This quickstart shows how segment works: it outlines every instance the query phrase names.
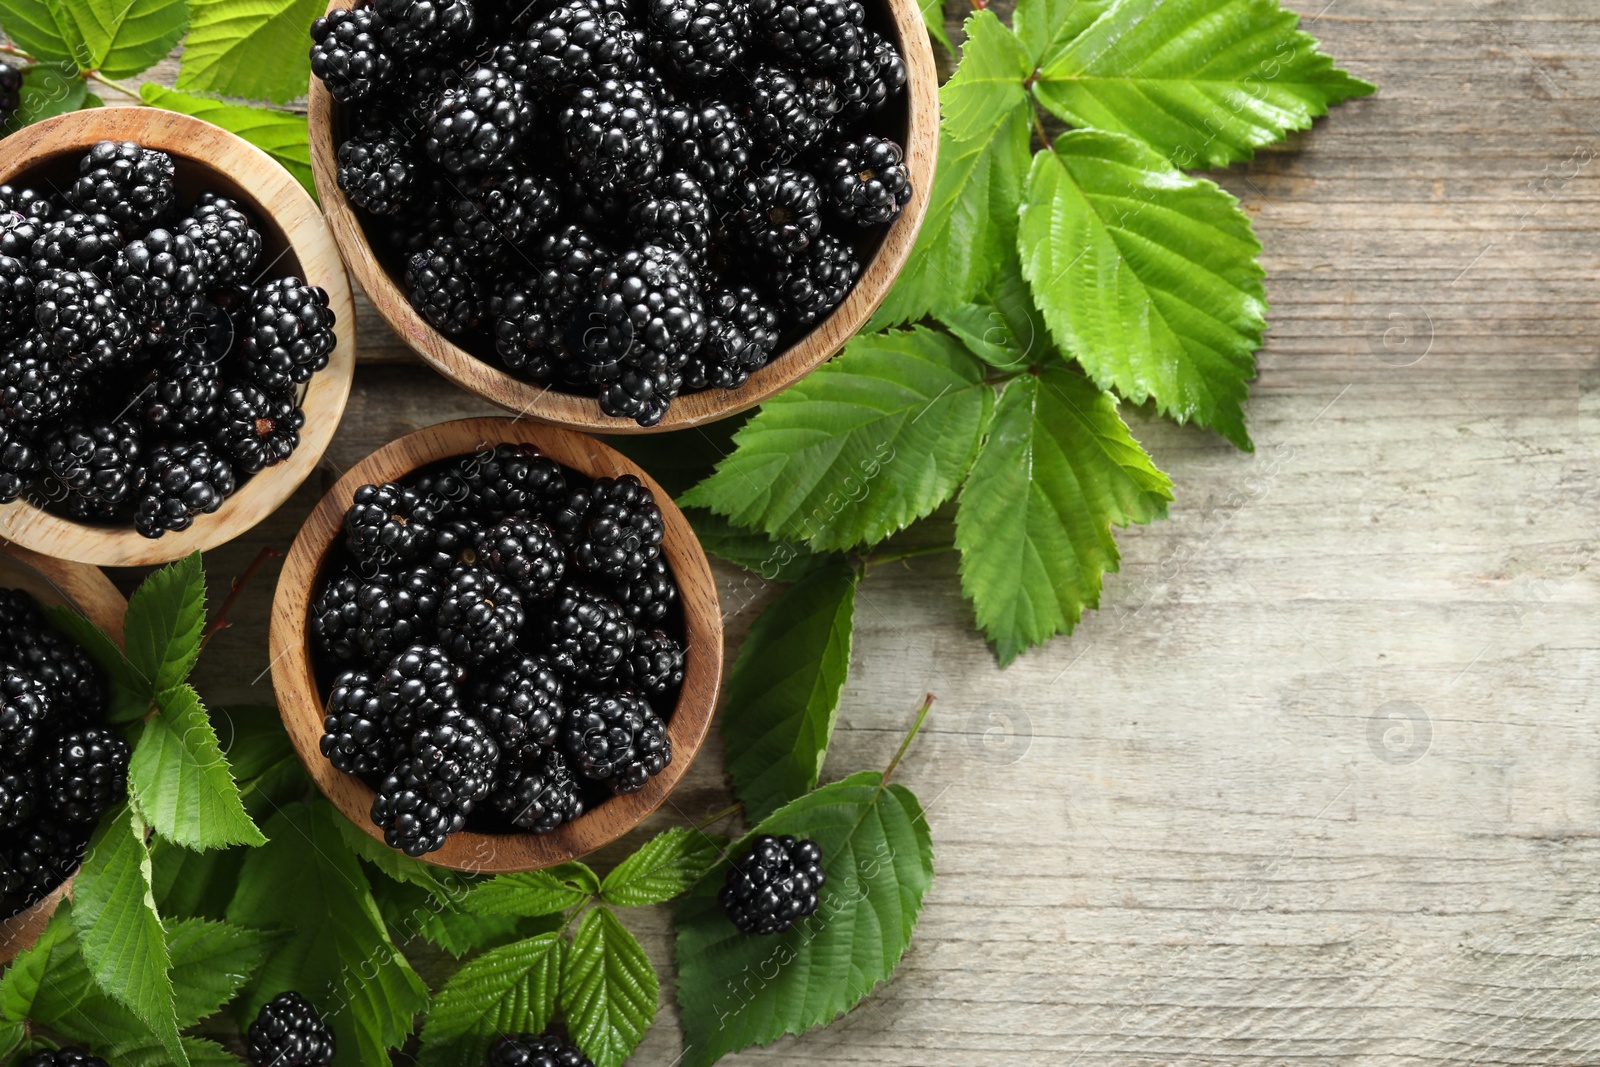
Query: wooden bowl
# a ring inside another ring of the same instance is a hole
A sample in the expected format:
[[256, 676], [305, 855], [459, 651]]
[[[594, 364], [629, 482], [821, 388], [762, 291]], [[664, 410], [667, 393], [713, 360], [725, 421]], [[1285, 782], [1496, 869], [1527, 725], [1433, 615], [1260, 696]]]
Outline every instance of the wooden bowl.
[[[15, 545], [0, 545], [0, 588], [17, 588], [28, 592], [43, 605], [68, 604], [75, 607], [119, 645], [123, 642], [123, 619], [128, 604], [107, 577], [95, 567], [49, 558]], [[22, 912], [0, 922], [0, 966], [35, 944], [62, 899], [70, 890], [72, 881], [71, 877], [48, 896]]]
[[[353, 274], [384, 321], [429, 364], [461, 387], [519, 415], [592, 432], [614, 434], [669, 431], [710, 422], [750, 408], [788, 387], [837, 353], [877, 310], [907, 261], [928, 208], [938, 148], [939, 106], [937, 73], [928, 34], [916, 0], [870, 0], [876, 4], [887, 3], [889, 19], [880, 29], [895, 40], [906, 62], [908, 78], [901, 119], [890, 117], [885, 126], [896, 128], [912, 175], [913, 197], [897, 220], [890, 225], [848, 297], [832, 314], [734, 390], [710, 389], [676, 398], [657, 426], [641, 427], [632, 420], [605, 416], [595, 398], [575, 395], [521, 380], [456, 345], [415, 311], [396, 279], [375, 256], [356, 212], [337, 185], [334, 101], [317, 77], [311, 77], [309, 97], [311, 160], [319, 197], [340, 248]], [[328, 10], [350, 6], [350, 0], [330, 0]]]
[[170, 153], [176, 162], [178, 190], [188, 199], [208, 188], [246, 203], [259, 224], [264, 240], [263, 259], [275, 276], [296, 275], [326, 290], [335, 316], [337, 344], [328, 365], [303, 388], [302, 405], [306, 419], [299, 446], [289, 459], [255, 474], [213, 514], [197, 516], [190, 529], [147, 540], [132, 528], [80, 523], [20, 501], [0, 508], [0, 537], [56, 557], [104, 566], [158, 565], [226, 543], [258, 524], [292, 495], [318, 464], [344, 412], [354, 368], [355, 318], [350, 285], [337, 248], [312, 198], [301, 185], [266, 153], [233, 134], [195, 118], [150, 107], [81, 110], [33, 124], [5, 138], [6, 151], [0, 154], [0, 183], [30, 181], [57, 188], [76, 171], [77, 159], [98, 140], [129, 140]]
[[668, 722], [673, 761], [638, 793], [610, 798], [549, 835], [461, 833], [451, 836], [442, 848], [421, 858], [435, 865], [479, 874], [535, 870], [582, 856], [624, 835], [663, 803], [686, 772], [706, 737], [716, 704], [722, 671], [722, 631], [720, 607], [709, 563], [685, 517], [656, 482], [620, 453], [586, 435], [509, 418], [479, 417], [440, 424], [412, 433], [378, 450], [349, 470], [317, 504], [285, 559], [275, 595], [271, 626], [272, 675], [281, 715], [299, 757], [319, 787], [347, 818], [380, 842], [383, 834], [369, 818], [375, 792], [361, 779], [335, 769], [319, 750], [325, 710], [314, 668], [308, 621], [310, 603], [357, 487], [399, 479], [418, 468], [506, 443], [533, 445], [550, 458], [589, 477], [635, 475], [654, 493], [665, 523], [663, 554], [679, 587], [684, 624], [685, 676], [678, 702]]

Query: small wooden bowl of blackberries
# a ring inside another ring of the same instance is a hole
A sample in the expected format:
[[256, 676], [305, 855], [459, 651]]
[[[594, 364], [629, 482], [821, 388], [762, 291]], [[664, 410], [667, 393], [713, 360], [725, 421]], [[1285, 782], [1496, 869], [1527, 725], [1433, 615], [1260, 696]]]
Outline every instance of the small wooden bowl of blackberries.
[[927, 203], [937, 145], [937, 91], [931, 51], [915, 0], [547, 0], [504, 6], [477, 0], [378, 0], [353, 8], [338, 0], [312, 28], [310, 114], [313, 164], [323, 205], [351, 268], [386, 321], [443, 374], [504, 407], [560, 424], [607, 433], [692, 425], [739, 411], [782, 389], [834, 354], [877, 309], [910, 252]]

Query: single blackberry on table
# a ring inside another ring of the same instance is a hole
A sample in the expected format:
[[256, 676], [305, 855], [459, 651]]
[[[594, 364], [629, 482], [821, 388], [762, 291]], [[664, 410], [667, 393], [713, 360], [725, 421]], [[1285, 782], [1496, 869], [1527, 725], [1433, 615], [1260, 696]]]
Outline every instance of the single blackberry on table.
[[447, 711], [458, 707], [464, 673], [440, 647], [418, 644], [406, 648], [390, 661], [378, 683], [378, 693], [382, 709], [389, 716], [394, 729], [402, 733], [414, 731], [428, 722], [435, 721]]
[[685, 653], [680, 643], [662, 630], [654, 630], [638, 636], [618, 675], [619, 682], [624, 686], [638, 690], [650, 696], [659, 696], [675, 690], [683, 682]]
[[486, 1067], [593, 1067], [592, 1062], [575, 1047], [550, 1034], [537, 1035], [525, 1033], [501, 1036], [490, 1050]]
[[781, 157], [797, 155], [821, 141], [842, 106], [836, 85], [831, 78], [821, 74], [797, 75], [777, 65], [762, 64], [752, 70], [744, 106], [744, 116], [753, 138], [770, 152]]
[[145, 450], [143, 432], [136, 419], [128, 415], [113, 420], [73, 413], [43, 437], [44, 465], [72, 496], [100, 511], [117, 509], [134, 500], [143, 487], [146, 472], [143, 463]]
[[145, 472], [144, 483], [137, 495], [134, 517], [134, 527], [144, 537], [157, 538], [167, 531], [181, 531], [191, 527], [195, 515], [214, 513], [236, 487], [235, 475], [229, 461], [208, 443], [196, 442], [183, 445], [160, 446], [152, 451]]
[[765, 43], [781, 56], [807, 69], [835, 68], [858, 60], [865, 50], [865, 8], [856, 0], [751, 0], [751, 17]]
[[23, 82], [21, 70], [8, 63], [0, 61], [0, 127], [6, 126], [20, 106], [20, 93]]
[[617, 692], [590, 694], [572, 705], [563, 738], [564, 747], [582, 775], [602, 782], [617, 795], [636, 792], [671, 762], [672, 752], [665, 725], [642, 696], [630, 690]]
[[0, 415], [13, 424], [37, 426], [59, 419], [75, 401], [77, 381], [68, 360], [51, 352], [41, 333], [34, 329], [6, 347], [4, 361], [0, 366]]
[[428, 250], [414, 254], [406, 263], [404, 279], [410, 302], [436, 328], [447, 334], [458, 334], [477, 327], [483, 314], [484, 294], [479, 268], [465, 252], [460, 244], [451, 238], [434, 241]]
[[554, 594], [565, 572], [565, 550], [549, 527], [536, 519], [512, 515], [479, 532], [476, 545], [477, 556], [482, 566], [511, 584], [518, 593], [529, 599], [544, 599]]
[[502, 367], [525, 380], [546, 381], [553, 377], [558, 366], [572, 358], [569, 334], [572, 306], [568, 285], [556, 270], [535, 270], [519, 275], [511, 275], [497, 282], [488, 299], [487, 310], [492, 321], [495, 350]]
[[576, 532], [571, 547], [572, 564], [582, 571], [617, 578], [638, 573], [659, 556], [664, 530], [661, 512], [651, 492], [633, 475], [623, 475], [617, 478], [597, 478], [589, 490], [589, 501], [582, 528]]
[[561, 753], [548, 750], [530, 761], [503, 761], [498, 784], [490, 797], [490, 804], [517, 828], [540, 834], [548, 833], [583, 814], [584, 806], [580, 789]]
[[703, 264], [710, 246], [715, 219], [710, 198], [697, 180], [683, 171], [659, 176], [649, 188], [629, 209], [627, 217], [628, 230], [638, 241], [674, 248], [687, 254], [692, 262]]
[[624, 365], [617, 374], [616, 380], [605, 385], [598, 396], [599, 405], [604, 413], [612, 417], [630, 419], [642, 426], [655, 426], [664, 416], [672, 400], [682, 391], [683, 377], [679, 371], [663, 368], [651, 371]]
[[731, 225], [740, 242], [762, 260], [781, 259], [804, 252], [822, 231], [822, 195], [817, 179], [808, 172], [780, 166], [746, 178], [733, 195], [734, 213]]
[[184, 233], [157, 228], [148, 232], [143, 238], [129, 242], [116, 258], [109, 278], [114, 294], [133, 319], [139, 343], [153, 350], [163, 347], [181, 334], [196, 306], [208, 275], [208, 270], [203, 250]]
[[253, 1067], [326, 1067], [334, 1061], [335, 1038], [313, 1005], [296, 991], [285, 991], [263, 1006], [247, 1032], [248, 1055]]
[[429, 783], [429, 795], [434, 801], [470, 812], [475, 805], [489, 794], [500, 758], [499, 749], [481, 721], [452, 708], [416, 731], [409, 742], [410, 760], [417, 773]]
[[862, 56], [836, 69], [834, 80], [841, 104], [837, 120], [844, 125], [857, 123], [877, 113], [903, 90], [907, 81], [907, 72], [903, 58], [893, 43], [870, 29], [865, 31]]
[[594, 590], [567, 585], [549, 603], [544, 616], [551, 661], [563, 675], [581, 682], [603, 681], [613, 676], [634, 643], [636, 629], [616, 601]]
[[106, 1061], [93, 1055], [86, 1050], [74, 1047], [67, 1047], [61, 1049], [34, 1053], [20, 1063], [20, 1067], [108, 1067]]
[[417, 521], [421, 501], [416, 491], [391, 483], [364, 485], [356, 490], [344, 520], [345, 542], [352, 555], [362, 563], [381, 565], [393, 560], [411, 558], [424, 548], [429, 534], [426, 526]]
[[0, 340], [12, 336], [27, 326], [32, 320], [31, 313], [35, 296], [35, 282], [25, 260], [21, 258], [0, 254]]
[[636, 80], [606, 79], [581, 86], [557, 116], [575, 175], [594, 193], [604, 194], [639, 188], [650, 182], [658, 171], [663, 153], [663, 136], [657, 113], [657, 104], [647, 84]]
[[104, 728], [89, 728], [59, 735], [44, 744], [42, 764], [43, 796], [53, 816], [68, 822], [93, 825], [107, 811], [122, 799], [126, 791], [130, 750], [126, 741]]
[[297, 405], [292, 392], [269, 393], [248, 382], [240, 382], [224, 388], [216, 401], [212, 435], [213, 442], [226, 453], [238, 474], [250, 475], [288, 459], [299, 445], [299, 432], [305, 421], [304, 413]]
[[582, 335], [581, 358], [592, 367], [606, 367], [624, 363], [645, 370], [674, 369], [704, 342], [706, 331], [704, 308], [692, 266], [680, 251], [648, 244], [618, 256], [599, 276], [597, 291], [580, 310]]
[[487, 514], [542, 516], [557, 508], [567, 495], [566, 478], [560, 465], [540, 453], [532, 445], [500, 444], [484, 455], [470, 457], [462, 462], [463, 476], [468, 486], [470, 503]]
[[764, 935], [786, 932], [798, 920], [814, 914], [820, 905], [819, 893], [826, 880], [820, 846], [812, 840], [798, 840], [791, 836], [760, 835], [752, 843], [749, 852], [729, 869], [718, 900], [734, 925], [744, 933]]
[[912, 193], [909, 168], [904, 163], [902, 150], [898, 144], [885, 138], [868, 135], [840, 143], [821, 163], [817, 173], [829, 206], [841, 217], [860, 226], [874, 226], [892, 222], [910, 200]]
[[767, 363], [776, 349], [780, 335], [780, 320], [776, 311], [762, 294], [747, 286], [714, 291], [707, 298], [708, 335], [706, 342], [690, 359], [683, 369], [684, 387], [690, 391], [714, 387], [730, 389], [743, 385], [751, 373]]
[[412, 56], [428, 51], [444, 50], [467, 42], [474, 32], [475, 12], [471, 0], [373, 0], [372, 8], [381, 20], [380, 41], [384, 48], [393, 56]]
[[229, 285], [249, 279], [263, 250], [263, 236], [254, 227], [248, 214], [234, 201], [210, 192], [201, 194], [189, 217], [179, 222], [175, 228], [189, 238], [203, 253], [204, 287], [208, 289]]
[[455, 190], [443, 207], [455, 235], [466, 246], [488, 251], [503, 243], [518, 243], [555, 224], [560, 206], [560, 199], [555, 182], [545, 175], [508, 170], [493, 171], [456, 194]]
[[475, 706], [507, 762], [528, 763], [557, 743], [566, 714], [562, 701], [563, 685], [554, 667], [543, 656], [519, 655], [493, 668], [475, 686], [473, 692]]
[[42, 459], [32, 438], [20, 426], [0, 424], [0, 504], [9, 503], [15, 500], [35, 482], [42, 468]]
[[509, 582], [483, 567], [462, 565], [451, 572], [446, 587], [441, 591], [437, 619], [438, 642], [451, 657], [462, 663], [477, 664], [501, 657], [515, 647], [526, 619], [521, 597]]
[[346, 566], [330, 575], [321, 586], [310, 607], [309, 624], [315, 646], [324, 655], [335, 661], [346, 661], [354, 659], [361, 653], [354, 637], [359, 620], [356, 598], [363, 584], [362, 576]]
[[124, 243], [115, 222], [105, 214], [71, 212], [30, 228], [36, 235], [28, 248], [29, 268], [37, 284], [51, 277], [58, 271], [83, 271], [100, 276], [108, 276]]
[[30, 753], [52, 714], [48, 691], [43, 682], [22, 672], [12, 665], [6, 665], [0, 672], [0, 749], [10, 761], [19, 761]]
[[344, 103], [354, 103], [370, 96], [391, 77], [395, 64], [379, 42], [384, 22], [372, 8], [359, 8], [354, 10], [337, 9], [313, 21], [310, 33], [313, 42], [310, 52], [311, 69], [335, 99]]
[[116, 142], [107, 140], [95, 144], [79, 163], [79, 176], [67, 192], [67, 199], [81, 212], [107, 215], [127, 237], [141, 232], [169, 217], [177, 202], [174, 161], [166, 152], [141, 146], [133, 142]]
[[39, 787], [37, 772], [33, 768], [20, 766], [14, 767], [0, 766], [0, 831], [9, 831], [21, 826], [31, 817], [37, 807]]
[[88, 272], [62, 271], [38, 283], [35, 317], [43, 339], [51, 352], [70, 366], [75, 375], [103, 368], [126, 360], [133, 331], [130, 319], [103, 281]]
[[851, 247], [831, 234], [823, 232], [806, 252], [780, 263], [772, 269], [771, 278], [774, 290], [799, 323], [809, 325], [828, 315], [841, 304], [859, 277], [862, 268]]
[[570, 87], [596, 80], [625, 78], [635, 73], [641, 65], [642, 34], [629, 25], [625, 6], [605, 0], [565, 0], [531, 19], [525, 40], [518, 51], [532, 78], [552, 87]]
[[355, 641], [369, 659], [385, 660], [403, 649], [432, 639], [440, 601], [436, 575], [425, 567], [416, 567], [391, 578], [380, 577], [364, 582], [356, 596], [356, 618]]
[[398, 742], [382, 709], [377, 690], [377, 682], [369, 672], [352, 668], [336, 675], [325, 705], [324, 733], [320, 741], [320, 751], [336, 769], [353, 774], [389, 774], [397, 759]]
[[710, 81], [735, 72], [741, 65], [750, 31], [750, 10], [744, 0], [650, 0], [647, 9], [650, 55], [679, 77], [694, 81]]
[[639, 571], [609, 582], [606, 587], [609, 594], [637, 626], [660, 623], [666, 619], [678, 597], [678, 590], [664, 558], [658, 557]]
[[343, 142], [337, 150], [337, 183], [352, 203], [373, 213], [389, 215], [397, 214], [410, 203], [419, 185], [418, 165], [407, 140], [393, 130], [367, 134], [359, 133]]
[[424, 149], [429, 159], [453, 173], [485, 170], [498, 165], [510, 157], [533, 122], [533, 102], [524, 85], [493, 66], [475, 66], [458, 82], [443, 90], [429, 114]]
[[221, 369], [217, 364], [186, 358], [180, 355], [163, 359], [146, 373], [145, 387], [139, 394], [137, 410], [148, 427], [155, 432], [176, 439], [193, 439], [209, 431], [216, 421], [224, 384]]
[[85, 854], [93, 827], [66, 823], [40, 814], [0, 844], [0, 896], [12, 898], [24, 908], [38, 902], [49, 894], [77, 869]]
[[337, 342], [333, 329], [335, 317], [328, 305], [328, 294], [321, 287], [309, 285], [295, 276], [271, 280], [255, 290], [241, 320], [240, 349], [247, 372], [261, 386], [270, 391], [281, 391], [310, 380], [314, 373], [326, 367]]

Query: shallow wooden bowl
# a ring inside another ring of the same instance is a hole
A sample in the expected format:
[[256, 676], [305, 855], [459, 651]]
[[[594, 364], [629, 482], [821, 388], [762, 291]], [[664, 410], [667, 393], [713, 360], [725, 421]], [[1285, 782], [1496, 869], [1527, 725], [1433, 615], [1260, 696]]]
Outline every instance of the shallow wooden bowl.
[[[862, 276], [841, 306], [736, 390], [711, 389], [675, 398], [659, 424], [642, 428], [631, 420], [605, 416], [595, 398], [578, 396], [519, 379], [467, 351], [433, 328], [411, 305], [395, 276], [375, 255], [356, 212], [337, 184], [335, 103], [316, 76], [311, 77], [309, 96], [311, 158], [318, 194], [345, 261], [383, 320], [430, 365], [461, 387], [517, 414], [586, 431], [612, 434], [668, 431], [710, 422], [750, 408], [788, 387], [837, 353], [878, 309], [908, 259], [928, 208], [938, 148], [939, 106], [937, 73], [928, 34], [916, 0], [871, 0], [872, 4], [887, 3], [889, 19], [878, 29], [895, 40], [907, 64], [908, 80], [900, 117], [889, 116], [884, 132], [899, 135], [912, 176], [914, 196], [864, 264]], [[349, 0], [330, 0], [328, 10], [352, 6]]]
[[[123, 642], [123, 618], [128, 604], [106, 576], [95, 567], [50, 558], [14, 545], [0, 545], [0, 588], [25, 590], [43, 605], [67, 604], [75, 607], [119, 645]], [[0, 922], [0, 965], [10, 962], [13, 958], [34, 945], [62, 899], [71, 890], [71, 877], [51, 894], [28, 909]]]
[[638, 793], [612, 798], [548, 835], [459, 833], [450, 837], [444, 847], [421, 858], [432, 864], [477, 874], [535, 870], [582, 856], [624, 835], [663, 803], [687, 770], [705, 739], [715, 708], [722, 671], [722, 625], [714, 580], [706, 557], [685, 517], [650, 476], [615, 450], [585, 435], [510, 418], [482, 417], [443, 423], [412, 433], [378, 450], [348, 471], [321, 500], [301, 530], [284, 563], [275, 596], [271, 626], [272, 675], [281, 715], [299, 757], [321, 790], [347, 818], [380, 842], [383, 834], [369, 818], [375, 792], [358, 778], [335, 769], [320, 752], [325, 707], [315, 674], [309, 628], [309, 606], [356, 489], [365, 484], [393, 481], [437, 461], [467, 456], [502, 443], [531, 444], [560, 464], [592, 477], [635, 475], [654, 493], [666, 526], [662, 552], [679, 587], [684, 624], [685, 676], [678, 702], [667, 723], [674, 760]]
[[335, 316], [337, 345], [328, 365], [303, 388], [302, 405], [306, 418], [299, 447], [288, 460], [255, 474], [213, 514], [197, 516], [190, 529], [147, 540], [132, 528], [80, 523], [19, 501], [0, 508], [0, 537], [56, 557], [105, 566], [140, 566], [161, 564], [226, 543], [258, 524], [292, 495], [318, 464], [344, 412], [354, 368], [355, 318], [350, 285], [336, 245], [313, 199], [288, 172], [261, 150], [233, 134], [195, 118], [150, 107], [89, 109], [46, 120], [7, 136], [0, 157], [0, 183], [24, 181], [59, 190], [76, 172], [77, 159], [98, 140], [129, 140], [170, 153], [176, 162], [179, 192], [188, 199], [207, 188], [246, 203], [265, 238], [262, 261], [273, 276], [295, 275], [326, 290]]

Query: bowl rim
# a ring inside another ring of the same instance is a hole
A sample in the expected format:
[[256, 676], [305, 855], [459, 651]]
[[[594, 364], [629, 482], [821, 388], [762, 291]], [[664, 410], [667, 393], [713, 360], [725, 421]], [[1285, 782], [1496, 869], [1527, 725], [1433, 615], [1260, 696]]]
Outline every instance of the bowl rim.
[[317, 683], [308, 620], [314, 585], [338, 536], [356, 487], [391, 481], [434, 462], [467, 455], [498, 444], [529, 444], [563, 465], [591, 477], [634, 474], [653, 492], [666, 528], [662, 551], [678, 584], [684, 622], [685, 678], [668, 726], [674, 760], [637, 793], [613, 797], [549, 834], [487, 834], [465, 830], [450, 837], [443, 848], [419, 858], [433, 865], [471, 873], [504, 873], [537, 870], [585, 855], [623, 836], [668, 800], [701, 749], [715, 712], [722, 677], [723, 637], [720, 606], [709, 561], [685, 516], [657, 482], [627, 457], [591, 437], [566, 429], [503, 416], [482, 416], [434, 424], [391, 441], [352, 466], [320, 500], [300, 530], [284, 562], [274, 597], [270, 634], [273, 681], [281, 717], [302, 763], [319, 789], [345, 817], [381, 844], [384, 835], [368, 816], [375, 791], [357, 777], [335, 769], [320, 752], [324, 706]]
[[128, 140], [159, 149], [219, 175], [248, 193], [293, 250], [308, 283], [324, 288], [335, 316], [336, 345], [327, 366], [311, 378], [300, 404], [306, 418], [299, 445], [291, 457], [254, 475], [214, 513], [197, 516], [191, 528], [148, 540], [132, 528], [85, 524], [46, 511], [22, 500], [0, 507], [0, 536], [45, 554], [99, 566], [159, 565], [230, 542], [268, 517], [293, 495], [320, 462], [340, 422], [351, 391], [356, 346], [354, 302], [350, 285], [337, 245], [312, 197], [290, 173], [263, 151], [227, 130], [193, 117], [152, 107], [108, 107], [64, 114], [30, 125], [5, 138], [6, 152], [0, 155], [0, 182], [8, 182], [50, 160], [82, 150], [101, 140]]
[[[794, 384], [837, 353], [874, 315], [910, 257], [929, 206], [939, 144], [938, 77], [930, 38], [916, 0], [881, 0], [887, 4], [894, 33], [907, 67], [905, 158], [912, 173], [913, 197], [887, 231], [844, 303], [735, 390], [712, 389], [676, 398], [661, 421], [650, 428], [602, 413], [596, 398], [579, 396], [518, 379], [453, 343], [418, 314], [373, 252], [356, 213], [338, 185], [332, 127], [333, 100], [318, 77], [310, 77], [308, 112], [312, 170], [323, 209], [346, 263], [377, 313], [402, 341], [434, 369], [464, 389], [518, 415], [591, 433], [620, 434], [665, 432], [705, 424], [745, 411]], [[350, 6], [349, 0], [329, 0], [327, 11]]]

